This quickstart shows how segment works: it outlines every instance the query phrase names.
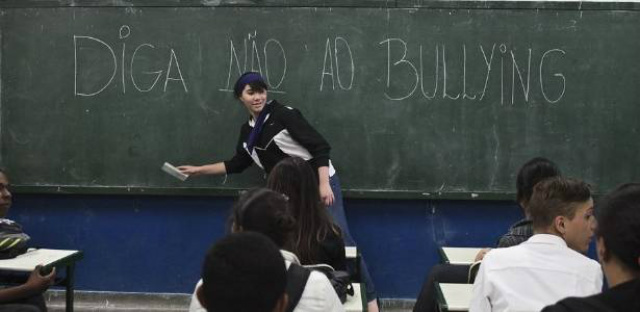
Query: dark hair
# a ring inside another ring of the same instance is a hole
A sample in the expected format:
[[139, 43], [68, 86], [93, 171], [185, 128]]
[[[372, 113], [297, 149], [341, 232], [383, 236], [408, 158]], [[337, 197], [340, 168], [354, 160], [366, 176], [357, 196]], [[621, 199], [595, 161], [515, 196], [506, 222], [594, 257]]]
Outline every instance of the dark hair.
[[521, 167], [518, 173], [516, 181], [517, 194], [516, 201], [526, 209], [526, 207], [533, 193], [533, 189], [536, 184], [545, 179], [562, 175], [556, 164], [545, 158], [541, 157], [537, 157], [530, 160]]
[[281, 248], [288, 244], [291, 238], [291, 234], [295, 227], [295, 220], [290, 213], [288, 207], [288, 200], [284, 195], [265, 188], [259, 188], [250, 190], [241, 195], [233, 210], [233, 223], [236, 228], [242, 228], [242, 231], [251, 231], [258, 232], [270, 238], [277, 245]]
[[256, 72], [246, 72], [239, 77], [234, 85], [234, 96], [239, 99], [246, 85], [249, 85], [251, 90], [258, 92], [262, 92], [269, 89], [264, 80], [260, 74]]
[[596, 206], [596, 219], [597, 221], [596, 236], [604, 239], [605, 248], [604, 261], [608, 261], [613, 254], [624, 266], [633, 271], [640, 272], [640, 266], [639, 262], [640, 254], [640, 183], [629, 183], [620, 186], [605, 196]]
[[303, 264], [317, 264], [319, 243], [325, 240], [330, 231], [341, 237], [341, 233], [339, 229], [333, 222], [320, 198], [318, 182], [311, 166], [303, 159], [296, 157], [290, 157], [282, 160], [272, 169], [267, 181], [267, 187], [277, 192], [287, 195], [289, 199], [289, 207], [297, 222], [292, 245], [289, 249], [297, 255]]
[[286, 266], [278, 247], [268, 238], [261, 234], [248, 232], [231, 234], [212, 245], [205, 258], [202, 270], [202, 298], [208, 311], [224, 312], [249, 311], [271, 312], [285, 291], [286, 281]]
[[528, 207], [533, 223], [534, 229], [543, 229], [551, 225], [556, 216], [564, 216], [572, 220], [579, 205], [587, 201], [591, 198], [591, 192], [588, 184], [580, 180], [561, 177], [554, 177], [542, 181], [535, 185]]

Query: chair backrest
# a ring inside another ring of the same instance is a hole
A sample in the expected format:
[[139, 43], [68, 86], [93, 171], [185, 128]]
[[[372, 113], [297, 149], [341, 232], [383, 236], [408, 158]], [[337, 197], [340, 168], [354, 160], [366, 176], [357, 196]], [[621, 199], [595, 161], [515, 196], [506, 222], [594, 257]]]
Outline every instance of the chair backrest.
[[481, 264], [481, 261], [477, 261], [470, 265], [468, 275], [468, 282], [469, 284], [473, 284], [475, 280], [477, 274]]

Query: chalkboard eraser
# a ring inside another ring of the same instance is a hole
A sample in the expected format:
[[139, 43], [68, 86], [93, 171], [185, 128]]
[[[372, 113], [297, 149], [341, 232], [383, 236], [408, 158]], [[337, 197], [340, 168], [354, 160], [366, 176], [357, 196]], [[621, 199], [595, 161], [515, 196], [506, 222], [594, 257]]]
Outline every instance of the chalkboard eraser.
[[184, 181], [190, 176], [188, 175], [183, 173], [178, 169], [174, 166], [167, 162], [165, 162], [161, 168], [163, 171], [169, 174], [182, 181]]

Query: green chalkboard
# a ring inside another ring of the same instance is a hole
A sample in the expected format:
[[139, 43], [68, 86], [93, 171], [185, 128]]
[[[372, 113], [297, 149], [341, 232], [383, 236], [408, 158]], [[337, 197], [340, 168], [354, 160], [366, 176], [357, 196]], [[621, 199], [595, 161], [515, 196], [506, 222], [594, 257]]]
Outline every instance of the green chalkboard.
[[142, 1], [125, 6], [106, 0], [90, 6], [51, 1], [8, 2], [0, 6], [1, 66], [1, 164], [12, 172], [13, 183], [32, 192], [96, 192], [174, 194], [204, 193], [222, 194], [263, 183], [263, 173], [256, 168], [230, 177], [199, 177], [181, 183], [158, 169], [166, 161], [176, 164], [203, 164], [232, 157], [240, 125], [248, 116], [229, 90], [241, 71], [260, 70], [272, 87], [270, 97], [300, 109], [310, 122], [332, 143], [332, 160], [349, 196], [389, 196], [495, 198], [512, 192], [515, 172], [521, 164], [533, 156], [545, 156], [556, 161], [567, 174], [588, 180], [600, 191], [640, 177], [639, 117], [640, 113], [640, 12], [637, 5], [516, 3], [493, 2], [416, 2], [406, 7], [385, 1], [359, 1], [350, 6], [332, 6], [327, 1], [305, 6], [288, 6], [278, 2], [238, 6], [193, 2], [173, 7], [156, 5], [162, 1]]

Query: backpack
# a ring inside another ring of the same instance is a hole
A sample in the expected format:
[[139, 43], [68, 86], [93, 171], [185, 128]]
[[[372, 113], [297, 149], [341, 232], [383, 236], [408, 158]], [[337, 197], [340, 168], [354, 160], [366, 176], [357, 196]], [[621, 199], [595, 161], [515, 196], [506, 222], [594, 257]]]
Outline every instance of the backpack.
[[289, 299], [287, 307], [286, 312], [292, 312], [295, 308], [300, 300], [311, 272], [312, 271], [299, 265], [295, 263], [291, 263], [287, 271], [287, 277], [286, 292]]
[[289, 304], [286, 312], [291, 312], [295, 308], [301, 297], [306, 285], [306, 283], [312, 270], [321, 272], [327, 277], [341, 302], [342, 303], [346, 303], [347, 295], [354, 296], [354, 291], [350, 281], [350, 274], [345, 271], [336, 271], [331, 266], [324, 264], [311, 265], [301, 266], [292, 262], [287, 272], [287, 283], [286, 292], [289, 298]]
[[8, 219], [0, 219], [0, 259], [10, 259], [26, 252], [27, 250], [30, 237], [22, 231], [22, 227], [17, 223]]
[[353, 287], [351, 284], [351, 277], [349, 273], [345, 271], [340, 271], [335, 269], [329, 265], [325, 264], [318, 264], [314, 265], [308, 265], [304, 267], [306, 268], [318, 271], [324, 274], [329, 280], [339, 298], [342, 303], [346, 303], [347, 295], [354, 296], [354, 291]]

